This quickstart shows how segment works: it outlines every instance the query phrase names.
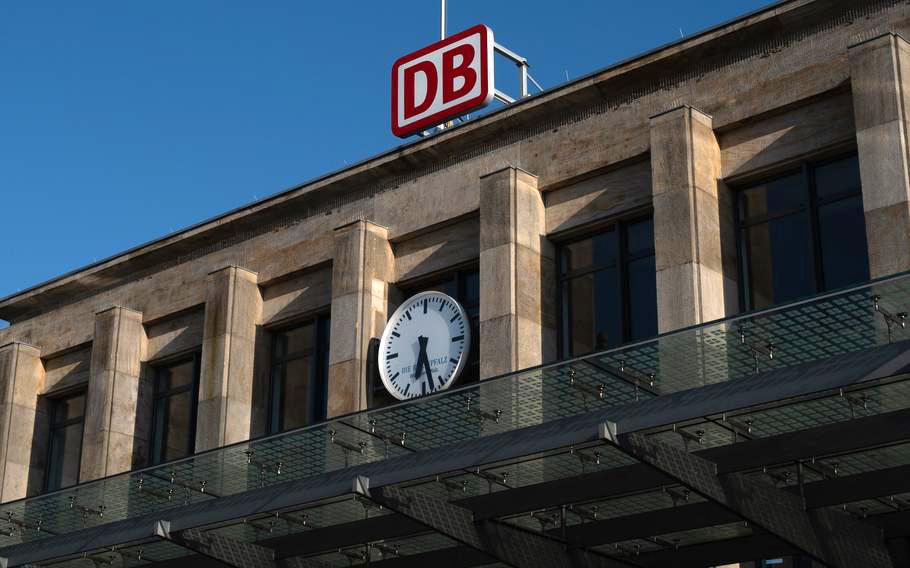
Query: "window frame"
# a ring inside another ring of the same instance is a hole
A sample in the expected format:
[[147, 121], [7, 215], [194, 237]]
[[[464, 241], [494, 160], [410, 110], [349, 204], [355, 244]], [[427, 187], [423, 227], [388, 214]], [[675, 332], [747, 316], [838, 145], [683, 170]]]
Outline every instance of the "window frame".
[[[557, 330], [557, 359], [565, 359], [571, 351], [571, 333], [566, 319], [571, 312], [570, 301], [566, 285], [572, 279], [616, 267], [617, 290], [620, 290], [622, 343], [630, 341], [631, 327], [629, 272], [628, 268], [631, 262], [650, 257], [657, 257], [653, 240], [649, 249], [650, 253], [628, 254], [628, 226], [647, 220], [651, 220], [653, 233], [654, 214], [652, 209], [634, 211], [618, 216], [608, 218], [579, 230], [575, 230], [563, 238], [550, 236], [556, 246], [555, 264], [558, 329]], [[617, 251], [615, 264], [604, 264], [573, 271], [563, 274], [563, 263], [567, 246], [595, 237], [611, 230], [617, 230], [616, 247]]]
[[[162, 403], [172, 396], [191, 391], [190, 417], [188, 439], [190, 450], [187, 457], [195, 454], [200, 383], [201, 379], [201, 350], [196, 350], [190, 353], [186, 353], [149, 363], [153, 377], [152, 410], [148, 459], [149, 465], [158, 465], [181, 459], [167, 460], [163, 459], [163, 442], [167, 437], [168, 424], [164, 422], [160, 438], [158, 438], [157, 424], [162, 410]], [[193, 380], [191, 384], [172, 389], [165, 393], [161, 393], [161, 374], [164, 369], [185, 363], [193, 361]]]
[[323, 310], [269, 329], [268, 390], [266, 420], [266, 435], [271, 435], [287, 431], [282, 424], [284, 418], [281, 411], [281, 383], [276, 377], [279, 367], [289, 362], [307, 357], [306, 352], [285, 355], [279, 359], [277, 352], [277, 335], [311, 324], [315, 326], [311, 350], [313, 355], [310, 369], [312, 377], [318, 378], [311, 387], [315, 389], [313, 396], [313, 419], [310, 424], [322, 422], [328, 418], [328, 376], [331, 320], [329, 311]]
[[[44, 477], [42, 485], [42, 493], [56, 491], [79, 484], [81, 480], [81, 460], [84, 448], [84, 431], [86, 412], [88, 405], [88, 390], [87, 385], [80, 385], [62, 392], [48, 394], [43, 396], [50, 407]], [[51, 489], [50, 483], [53, 459], [55, 434], [58, 430], [62, 430], [75, 424], [81, 424], [79, 439], [80, 443], [76, 481], [73, 485], [61, 486]], [[56, 424], [56, 418], [65, 400], [80, 397], [84, 397], [82, 416], [78, 419], [71, 419], [60, 424]]]
[[[812, 256], [811, 263], [813, 280], [815, 287], [814, 294], [829, 290], [825, 281], [823, 261], [823, 246], [821, 240], [819, 214], [819, 207], [863, 195], [861, 183], [855, 190], [845, 191], [819, 199], [815, 173], [817, 169], [833, 163], [853, 158], [860, 162], [856, 147], [848, 150], [813, 159], [808, 159], [742, 183], [728, 182], [728, 187], [734, 192], [733, 207], [733, 215], [737, 256], [737, 276], [739, 280], [738, 292], [740, 312], [747, 312], [755, 309], [753, 303], [751, 290], [752, 286], [746, 240], [744, 235], [745, 229], [781, 218], [805, 212], [811, 241], [809, 246]], [[787, 211], [748, 220], [743, 219], [743, 204], [745, 192], [785, 177], [800, 175], [802, 189], [806, 204], [803, 208], [794, 208]]]

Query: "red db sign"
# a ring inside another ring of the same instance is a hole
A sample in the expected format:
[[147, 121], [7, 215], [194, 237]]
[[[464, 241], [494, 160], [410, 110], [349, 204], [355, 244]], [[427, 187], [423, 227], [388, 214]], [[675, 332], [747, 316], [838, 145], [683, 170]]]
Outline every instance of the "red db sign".
[[392, 71], [392, 131], [396, 136], [405, 137], [488, 104], [494, 96], [494, 42], [492, 30], [483, 25], [477, 25], [401, 58], [394, 63]]

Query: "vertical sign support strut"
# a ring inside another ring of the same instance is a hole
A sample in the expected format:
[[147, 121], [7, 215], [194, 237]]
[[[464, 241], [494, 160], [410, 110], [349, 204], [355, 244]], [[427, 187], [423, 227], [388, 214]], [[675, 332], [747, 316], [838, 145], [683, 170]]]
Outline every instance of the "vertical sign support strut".
[[446, 36], [446, 0], [441, 0], [441, 9], [440, 32], [440, 40], [444, 40]]

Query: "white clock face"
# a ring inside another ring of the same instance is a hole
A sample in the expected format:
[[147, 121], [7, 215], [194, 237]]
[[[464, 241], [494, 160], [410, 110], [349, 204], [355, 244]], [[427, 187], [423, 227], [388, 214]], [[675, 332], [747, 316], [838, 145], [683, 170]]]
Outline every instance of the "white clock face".
[[380, 344], [379, 357], [380, 375], [387, 390], [398, 399], [403, 400], [429, 394], [448, 388], [462, 371], [466, 363], [471, 340], [469, 320], [462, 306], [452, 298], [440, 292], [422, 292], [405, 301], [395, 312], [385, 328]]

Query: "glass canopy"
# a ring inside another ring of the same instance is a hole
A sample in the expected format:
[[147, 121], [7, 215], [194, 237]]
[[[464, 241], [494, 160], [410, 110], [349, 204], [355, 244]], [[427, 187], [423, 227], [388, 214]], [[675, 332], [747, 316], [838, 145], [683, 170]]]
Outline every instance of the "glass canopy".
[[[591, 412], [615, 408], [730, 381], [746, 381], [770, 371], [826, 360], [834, 356], [860, 352], [908, 339], [905, 311], [910, 304], [910, 275], [903, 275], [771, 309], [686, 329], [627, 346], [511, 374], [388, 407], [351, 414], [316, 425], [210, 451], [178, 461], [118, 475], [0, 506], [0, 547], [8, 548], [153, 514], [170, 514], [184, 507], [369, 464], [542, 425]], [[679, 448], [717, 451], [742, 439], [754, 440], [910, 408], [910, 382], [896, 379], [875, 383], [845, 394], [841, 391], [760, 408], [736, 410], [650, 430], [649, 435]], [[506, 508], [493, 516], [510, 525], [541, 534], [559, 533], [607, 554], [633, 556], [710, 540], [752, 537], [752, 528], [727, 513], [705, 517], [717, 522], [634, 539], [596, 542], [578, 528], [587, 523], [629, 518], [679, 505], [709, 507], [707, 501], [677, 483], [665, 483], [648, 490], [575, 504], [511, 511]], [[477, 499], [541, 484], [634, 467], [636, 461], [608, 444], [598, 442], [551, 449], [543, 453], [401, 483], [402, 488], [468, 506]], [[245, 518], [208, 528], [214, 533], [243, 542], [279, 543], [280, 538], [396, 514], [351, 494], [256, 518]], [[755, 469], [754, 475], [772, 475], [783, 488], [794, 484], [798, 474], [805, 483], [910, 464], [909, 444], [862, 450], [829, 460], [821, 458], [797, 472], [792, 462]], [[328, 565], [347, 565], [449, 549], [459, 544], [436, 531], [412, 529], [401, 537], [327, 550], [313, 556]], [[170, 542], [152, 540], [118, 548], [122, 565], [141, 565], [190, 553]], [[890, 504], [877, 497], [851, 506], [865, 514], [906, 502], [896, 496]]]

